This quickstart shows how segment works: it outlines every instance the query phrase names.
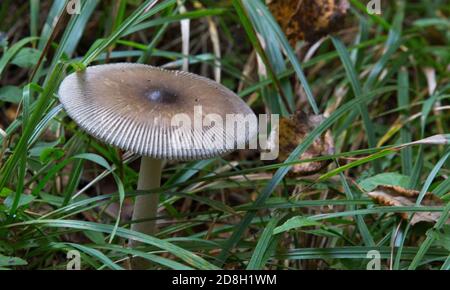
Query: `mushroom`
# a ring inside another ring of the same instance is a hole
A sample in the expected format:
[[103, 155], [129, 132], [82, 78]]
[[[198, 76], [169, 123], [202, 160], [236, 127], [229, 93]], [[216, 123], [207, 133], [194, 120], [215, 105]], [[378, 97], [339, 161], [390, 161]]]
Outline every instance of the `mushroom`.
[[[59, 89], [59, 98], [67, 113], [79, 126], [89, 134], [106, 143], [142, 156], [137, 189], [143, 191], [160, 187], [162, 164], [163, 160], [191, 160], [206, 159], [224, 155], [236, 149], [241, 149], [255, 138], [257, 130], [255, 115], [245, 102], [228, 89], [211, 80], [194, 74], [178, 71], [172, 71], [141, 64], [120, 63], [92, 66], [83, 71], [73, 73], [65, 78]], [[132, 230], [151, 235], [156, 233], [156, 224], [155, 220], [159, 198], [158, 194], [144, 194], [136, 197], [132, 221], [143, 220], [148, 221], [132, 223]], [[220, 125], [220, 120], [228, 120], [229, 115], [241, 115], [253, 121], [246, 124], [244, 130]], [[207, 124], [195, 124], [199, 117]]]

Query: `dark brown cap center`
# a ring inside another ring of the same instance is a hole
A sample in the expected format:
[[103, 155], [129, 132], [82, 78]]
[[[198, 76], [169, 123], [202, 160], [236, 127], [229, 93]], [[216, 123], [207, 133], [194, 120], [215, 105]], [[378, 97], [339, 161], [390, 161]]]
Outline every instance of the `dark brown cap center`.
[[166, 89], [158, 88], [153, 88], [146, 91], [145, 96], [150, 102], [160, 103], [164, 104], [168, 104], [176, 102], [177, 98], [176, 94]]

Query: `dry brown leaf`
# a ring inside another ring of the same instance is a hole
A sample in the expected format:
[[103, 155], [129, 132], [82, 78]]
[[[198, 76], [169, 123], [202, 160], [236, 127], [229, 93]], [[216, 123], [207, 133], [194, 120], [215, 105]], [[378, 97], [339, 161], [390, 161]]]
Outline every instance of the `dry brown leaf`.
[[6, 109], [5, 115], [8, 122], [12, 122], [16, 119], [17, 115], [17, 113], [18, 107], [15, 105], [13, 105]]
[[[286, 118], [281, 118], [280, 121], [278, 130], [279, 136], [279, 154], [277, 162], [284, 162], [298, 145], [303, 141], [306, 136], [326, 119], [321, 115], [315, 115], [309, 116], [302, 111], [297, 111], [293, 116]], [[318, 138], [316, 138], [312, 145], [300, 156], [300, 160], [316, 158], [322, 156], [334, 154], [334, 142], [330, 131], [328, 131]], [[294, 165], [290, 172], [290, 176], [304, 176], [314, 174], [320, 171], [330, 164], [330, 160], [324, 160], [298, 164]]]
[[297, 41], [304, 40], [313, 42], [327, 35], [340, 29], [343, 23], [349, 7], [349, 3], [345, 0], [273, 0], [269, 2], [269, 8], [275, 18], [282, 28], [293, 47]]
[[[418, 197], [420, 192], [416, 190], [405, 189], [405, 188], [399, 186], [385, 185], [380, 185], [373, 191], [368, 193], [369, 196], [381, 205], [402, 207], [403, 206], [414, 206]], [[440, 212], [416, 212], [412, 218], [410, 223], [413, 225], [419, 222], [426, 222], [435, 223], [440, 218], [441, 214]], [[430, 192], [427, 192], [421, 204], [425, 206], [430, 206], [441, 207], [445, 205], [442, 199]], [[404, 219], [408, 221], [410, 214], [406, 213], [401, 213], [400, 216]], [[450, 224], [450, 219], [445, 223]]]

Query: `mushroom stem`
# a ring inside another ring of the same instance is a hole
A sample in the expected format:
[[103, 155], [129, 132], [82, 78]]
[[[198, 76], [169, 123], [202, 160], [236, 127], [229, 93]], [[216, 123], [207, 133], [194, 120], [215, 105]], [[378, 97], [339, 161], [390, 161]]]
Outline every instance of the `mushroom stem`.
[[[153, 194], [146, 194], [137, 196], [135, 202], [132, 220], [147, 220], [149, 221], [133, 223], [131, 229], [135, 231], [150, 235], [154, 235], [157, 231], [155, 216], [157, 216], [157, 212], [159, 200], [159, 194], [151, 193]], [[162, 165], [162, 160], [142, 156], [137, 189], [140, 190], [149, 190], [161, 187], [160, 186]]]
[[[153, 235], [157, 232], [156, 219], [159, 200], [159, 194], [153, 193], [136, 196], [132, 219], [132, 221], [141, 220], [146, 220], [148, 221], [132, 223], [131, 228], [132, 230], [149, 235]], [[142, 157], [141, 162], [137, 190], [150, 190], [160, 187], [162, 166], [162, 160], [146, 157]], [[147, 269], [150, 264], [146, 259], [136, 257], [131, 260], [130, 269], [142, 270]], [[136, 247], [139, 243], [132, 240], [128, 243], [132, 248]]]

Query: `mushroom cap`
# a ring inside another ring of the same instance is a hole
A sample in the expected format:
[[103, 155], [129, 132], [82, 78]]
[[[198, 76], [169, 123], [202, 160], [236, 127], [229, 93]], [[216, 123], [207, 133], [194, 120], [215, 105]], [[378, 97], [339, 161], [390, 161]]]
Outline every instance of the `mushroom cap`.
[[[59, 98], [67, 113], [79, 126], [89, 134], [106, 143], [134, 153], [159, 159], [180, 160], [206, 159], [222, 155], [243, 147], [256, 135], [258, 129], [246, 123], [245, 130], [239, 129], [228, 131], [225, 121], [229, 115], [238, 114], [245, 117], [256, 120], [256, 116], [246, 103], [230, 90], [211, 80], [194, 74], [178, 71], [172, 71], [142, 64], [119, 63], [112, 64], [92, 66], [83, 71], [73, 73], [65, 78], [59, 89]], [[202, 120], [203, 124], [199, 125], [198, 120]], [[219, 124], [221, 117], [223, 121], [222, 125]], [[225, 146], [233, 143], [233, 147]], [[211, 115], [216, 118], [208, 119]]]

